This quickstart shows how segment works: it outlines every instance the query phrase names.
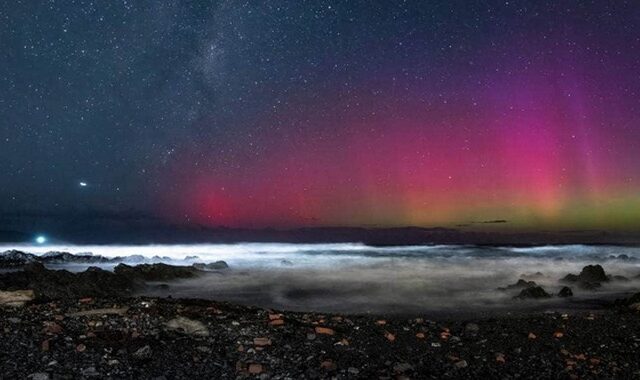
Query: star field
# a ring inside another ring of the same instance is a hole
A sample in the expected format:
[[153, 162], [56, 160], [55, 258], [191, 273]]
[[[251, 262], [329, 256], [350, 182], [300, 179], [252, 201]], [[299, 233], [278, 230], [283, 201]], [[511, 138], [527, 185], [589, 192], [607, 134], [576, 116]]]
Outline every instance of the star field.
[[497, 1], [467, 2], [435, 1], [279, 1], [257, 2], [227, 1], [17, 1], [0, 5], [0, 212], [70, 213], [81, 209], [115, 213], [140, 212], [172, 222], [250, 227], [325, 225], [432, 226], [498, 219], [508, 220], [509, 227], [562, 229], [583, 228], [640, 229], [640, 4], [630, 1]]

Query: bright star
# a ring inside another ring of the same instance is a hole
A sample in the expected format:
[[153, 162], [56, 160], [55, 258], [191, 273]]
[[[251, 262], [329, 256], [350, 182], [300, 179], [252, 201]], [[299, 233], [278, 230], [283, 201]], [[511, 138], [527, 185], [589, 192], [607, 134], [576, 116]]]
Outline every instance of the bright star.
[[46, 243], [47, 239], [45, 236], [40, 235], [38, 236], [37, 236], [35, 240], [37, 244], [42, 244]]

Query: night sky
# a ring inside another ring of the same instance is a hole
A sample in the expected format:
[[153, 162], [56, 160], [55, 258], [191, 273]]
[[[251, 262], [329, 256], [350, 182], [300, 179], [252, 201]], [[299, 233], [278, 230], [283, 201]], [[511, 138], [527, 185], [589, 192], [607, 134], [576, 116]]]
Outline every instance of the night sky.
[[0, 12], [0, 212], [6, 215], [72, 215], [79, 212], [148, 216], [174, 223], [251, 227], [344, 226], [449, 226], [502, 219], [509, 227], [530, 229], [640, 229], [640, 3], [636, 1], [285, 1], [23, 1], [3, 1]]

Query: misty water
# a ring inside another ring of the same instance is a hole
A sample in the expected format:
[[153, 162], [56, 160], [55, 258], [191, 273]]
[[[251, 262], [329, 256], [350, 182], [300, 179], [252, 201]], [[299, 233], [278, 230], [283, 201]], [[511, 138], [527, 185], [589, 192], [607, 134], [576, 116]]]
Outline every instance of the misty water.
[[[530, 309], [597, 308], [597, 300], [618, 297], [640, 289], [640, 248], [616, 246], [546, 246], [525, 248], [503, 247], [439, 246], [372, 247], [361, 244], [301, 244], [245, 243], [239, 244], [117, 246], [0, 246], [0, 251], [15, 249], [41, 254], [50, 251], [64, 251], [77, 254], [88, 253], [110, 257], [127, 257], [127, 263], [162, 262], [177, 265], [190, 265], [196, 262], [226, 261], [230, 268], [222, 271], [215, 271], [198, 278], [171, 283], [168, 290], [148, 290], [144, 295], [204, 298], [272, 308], [293, 310], [367, 313], [412, 312], [430, 312], [455, 313], [473, 310], [490, 311], [496, 310], [505, 311]], [[608, 274], [627, 276], [631, 281], [612, 281], [595, 292], [573, 288], [575, 295], [571, 300], [555, 298], [542, 301], [522, 301], [513, 299], [514, 293], [495, 290], [523, 278], [536, 281], [550, 293], [556, 293], [564, 285], [558, 281], [568, 273], [579, 273], [583, 266], [596, 263], [602, 265]], [[84, 270], [87, 266], [74, 265], [65, 267], [71, 270]]]

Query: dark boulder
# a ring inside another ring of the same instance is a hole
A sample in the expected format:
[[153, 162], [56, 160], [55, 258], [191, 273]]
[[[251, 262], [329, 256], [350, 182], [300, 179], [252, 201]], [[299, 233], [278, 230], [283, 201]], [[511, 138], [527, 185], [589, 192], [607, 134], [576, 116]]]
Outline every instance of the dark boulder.
[[589, 265], [583, 268], [581, 272], [578, 277], [579, 277], [579, 281], [592, 282], [605, 282], [610, 281], [606, 274], [602, 266], [598, 264], [599, 265]]
[[45, 264], [64, 264], [68, 263], [89, 264], [109, 263], [116, 262], [120, 258], [109, 258], [98, 255], [84, 254], [72, 254], [68, 252], [62, 252], [52, 251], [44, 254], [38, 257], [38, 261], [39, 261]]
[[0, 269], [19, 268], [29, 263], [37, 261], [37, 256], [31, 254], [16, 250], [11, 250], [0, 253]]
[[583, 268], [579, 275], [569, 274], [562, 279], [563, 282], [572, 283], [576, 283], [580, 288], [588, 290], [594, 290], [600, 288], [602, 282], [609, 282], [610, 279], [605, 272], [601, 265], [588, 265]]
[[194, 262], [193, 267], [199, 270], [204, 270], [202, 271], [211, 270], [220, 270], [229, 268], [228, 264], [224, 261], [215, 261], [217, 262], [210, 263], [204, 264], [206, 263], [195, 263]]
[[579, 279], [578, 275], [572, 274], [567, 274], [562, 280], [562, 281], [567, 282], [577, 282]]
[[159, 263], [154, 264], [143, 264], [135, 266], [131, 266], [124, 264], [117, 265], [114, 269], [115, 274], [126, 277], [133, 280], [150, 281], [167, 281], [176, 279], [191, 278], [195, 277], [201, 274], [202, 272], [196, 268], [189, 266], [175, 266]]
[[25, 266], [23, 271], [5, 273], [0, 276], [0, 289], [12, 290], [17, 289], [33, 289], [36, 297], [40, 299], [54, 299], [111, 296], [126, 296], [131, 294], [134, 286], [131, 280], [107, 271], [93, 267], [84, 272], [74, 273], [64, 270], [48, 270], [41, 263], [35, 262]]
[[519, 279], [516, 283], [503, 287], [498, 288], [498, 290], [504, 291], [511, 290], [516, 290], [529, 288], [538, 286], [537, 285], [537, 283], [533, 281], [528, 281], [521, 279]]
[[518, 295], [513, 298], [520, 299], [538, 299], [549, 298], [552, 296], [539, 286], [535, 286], [533, 287], [529, 287], [522, 290], [519, 295]]
[[558, 296], [559, 297], [565, 298], [567, 297], [571, 297], [573, 296], [573, 292], [571, 288], [566, 286], [565, 286], [559, 291]]

